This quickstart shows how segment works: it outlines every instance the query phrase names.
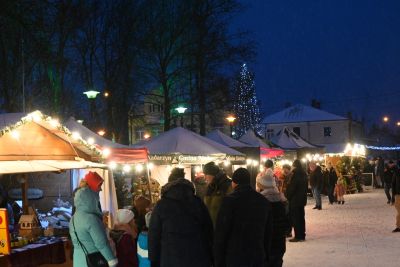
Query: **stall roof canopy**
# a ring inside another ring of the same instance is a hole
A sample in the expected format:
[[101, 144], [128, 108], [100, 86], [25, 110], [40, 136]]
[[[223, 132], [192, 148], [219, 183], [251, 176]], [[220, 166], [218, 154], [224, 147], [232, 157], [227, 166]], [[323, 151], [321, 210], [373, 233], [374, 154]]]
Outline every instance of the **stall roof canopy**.
[[187, 155], [207, 157], [221, 158], [221, 159], [227, 156], [242, 156], [244, 159], [244, 154], [206, 138], [193, 132], [180, 127], [177, 127], [161, 134], [143, 144], [142, 142], [139, 146], [145, 146], [148, 150], [150, 159], [154, 159], [153, 155]]
[[264, 142], [261, 138], [257, 137], [253, 130], [249, 130], [238, 140], [244, 143], [248, 144], [253, 147], [259, 147], [266, 148], [270, 148], [271, 146]]
[[[0, 173], [10, 173], [9, 167], [11, 162], [15, 163], [14, 172], [21, 172], [18, 168], [34, 171], [41, 171], [69, 169], [75, 168], [75, 166], [87, 166], [86, 162], [100, 161], [102, 159], [101, 152], [94, 146], [89, 144], [80, 137], [74, 135], [66, 128], [50, 117], [44, 115], [38, 111], [28, 114], [17, 113], [9, 114], [0, 114], [0, 161], [2, 164], [0, 167]], [[53, 161], [53, 165], [49, 164], [49, 161]], [[59, 167], [61, 163], [63, 163], [63, 167]], [[65, 167], [70, 165], [71, 168]], [[47, 161], [44, 165], [43, 161]]]
[[230, 147], [250, 147], [250, 145], [243, 143], [232, 138], [226, 135], [219, 130], [214, 130], [206, 135], [206, 137], [220, 144]]
[[300, 104], [298, 104], [287, 108], [281, 111], [268, 116], [264, 118], [263, 123], [266, 124], [275, 124], [288, 123], [300, 122], [323, 121], [347, 120], [346, 118], [315, 108]]
[[294, 150], [304, 148], [319, 148], [319, 147], [308, 142], [289, 129], [288, 127], [283, 127], [272, 139], [273, 142], [279, 146], [284, 149], [292, 149]]
[[83, 125], [79, 123], [72, 117], [70, 117], [65, 124], [68, 129], [73, 132], [75, 131], [79, 133], [84, 140], [89, 140], [98, 146], [103, 149], [107, 148], [110, 150], [110, 154], [107, 159], [109, 161], [114, 161], [120, 163], [130, 163], [147, 162], [148, 158], [147, 148], [136, 148], [121, 144], [113, 142], [101, 136], [87, 128]]
[[72, 169], [100, 168], [107, 168], [107, 165], [88, 161], [80, 160], [81, 161], [75, 160], [32, 160], [22, 161], [16, 160], [18, 161], [0, 161], [0, 174], [24, 173], [41, 172], [53, 171], [57, 172]]

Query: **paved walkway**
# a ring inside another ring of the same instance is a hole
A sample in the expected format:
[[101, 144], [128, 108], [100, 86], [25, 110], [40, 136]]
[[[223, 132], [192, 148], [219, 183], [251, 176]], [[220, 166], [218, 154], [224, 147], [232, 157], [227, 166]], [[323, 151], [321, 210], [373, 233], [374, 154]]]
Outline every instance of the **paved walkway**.
[[391, 233], [395, 226], [395, 218], [396, 212], [394, 206], [386, 205], [386, 198], [382, 188], [364, 193], [345, 195], [346, 204], [342, 205], [327, 205], [328, 198], [323, 196], [323, 210], [313, 210], [314, 200], [309, 198], [306, 208], [306, 242], [294, 243], [287, 242], [287, 251], [284, 257], [284, 267], [348, 267], [352, 266], [385, 267], [391, 267], [400, 266], [400, 233]]

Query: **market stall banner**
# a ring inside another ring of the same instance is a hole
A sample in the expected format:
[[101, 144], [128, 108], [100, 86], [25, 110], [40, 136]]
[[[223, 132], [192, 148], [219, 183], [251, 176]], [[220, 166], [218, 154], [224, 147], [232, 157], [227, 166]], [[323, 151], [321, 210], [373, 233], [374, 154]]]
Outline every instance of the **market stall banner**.
[[202, 156], [200, 155], [166, 155], [150, 154], [149, 157], [149, 161], [150, 161], [157, 164], [201, 164], [211, 162], [209, 161], [223, 160], [225, 159], [225, 155]]

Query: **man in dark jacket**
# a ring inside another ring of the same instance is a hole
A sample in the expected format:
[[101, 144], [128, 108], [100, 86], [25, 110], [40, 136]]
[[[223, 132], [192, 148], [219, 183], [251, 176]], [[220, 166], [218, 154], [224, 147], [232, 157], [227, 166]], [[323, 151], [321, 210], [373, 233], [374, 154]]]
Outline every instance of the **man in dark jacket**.
[[289, 242], [298, 242], [305, 241], [305, 212], [304, 207], [307, 202], [307, 191], [308, 185], [307, 180], [307, 176], [305, 172], [302, 167], [300, 160], [296, 159], [293, 163], [292, 177], [290, 182], [287, 187], [286, 196], [289, 202], [289, 212], [293, 228], [295, 233], [295, 237], [289, 240]]
[[213, 162], [210, 162], [204, 165], [203, 170], [207, 184], [207, 189], [206, 193], [204, 197], [204, 202], [210, 214], [214, 226], [215, 226], [217, 215], [223, 198], [232, 192], [231, 181], [221, 169]]
[[388, 164], [385, 165], [384, 174], [383, 173], [384, 190], [388, 200], [387, 203], [388, 204], [392, 203], [393, 205], [395, 201], [395, 199], [393, 193], [391, 197], [390, 192], [390, 191], [392, 187], [393, 178], [396, 172], [396, 166], [392, 160], [390, 160]]
[[175, 177], [178, 171], [174, 170], [167, 184], [162, 188], [161, 195], [161, 199], [156, 205], [152, 213], [150, 222], [148, 235], [149, 249], [149, 256], [152, 266], [169, 267], [207, 267], [212, 265], [212, 236], [213, 226], [207, 209], [201, 199], [194, 195], [194, 187], [191, 182], [183, 178], [183, 169], [181, 169], [182, 174], [179, 179]]
[[337, 174], [335, 169], [332, 165], [329, 161], [327, 169], [329, 173], [328, 183], [328, 187], [327, 191], [329, 200], [329, 203], [332, 204], [337, 201], [336, 200], [334, 194], [334, 189], [338, 179]]
[[316, 165], [314, 162], [311, 162], [309, 166], [310, 168], [310, 184], [314, 198], [316, 202], [314, 209], [322, 210], [322, 206], [321, 193], [323, 185], [323, 175], [321, 169], [321, 167]]
[[232, 177], [232, 186], [235, 191], [223, 199], [217, 219], [215, 234], [215, 247], [214, 251], [215, 263], [214, 267], [236, 267], [265, 266], [269, 259], [271, 243], [272, 219], [270, 214], [271, 206], [268, 200], [251, 188], [250, 183], [250, 174], [245, 168], [239, 168], [234, 173]]
[[391, 232], [400, 232], [400, 170], [396, 169], [396, 171], [393, 177], [392, 186], [392, 193], [394, 196], [395, 200], [394, 205], [397, 211], [396, 222], [396, 228]]

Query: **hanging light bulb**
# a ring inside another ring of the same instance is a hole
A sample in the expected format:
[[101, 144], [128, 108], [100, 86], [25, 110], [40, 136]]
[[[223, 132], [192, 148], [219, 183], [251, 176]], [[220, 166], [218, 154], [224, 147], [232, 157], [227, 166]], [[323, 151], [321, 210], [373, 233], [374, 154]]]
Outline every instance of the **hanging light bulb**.
[[129, 165], [124, 165], [123, 167], [123, 171], [126, 173], [130, 172], [131, 168]]

